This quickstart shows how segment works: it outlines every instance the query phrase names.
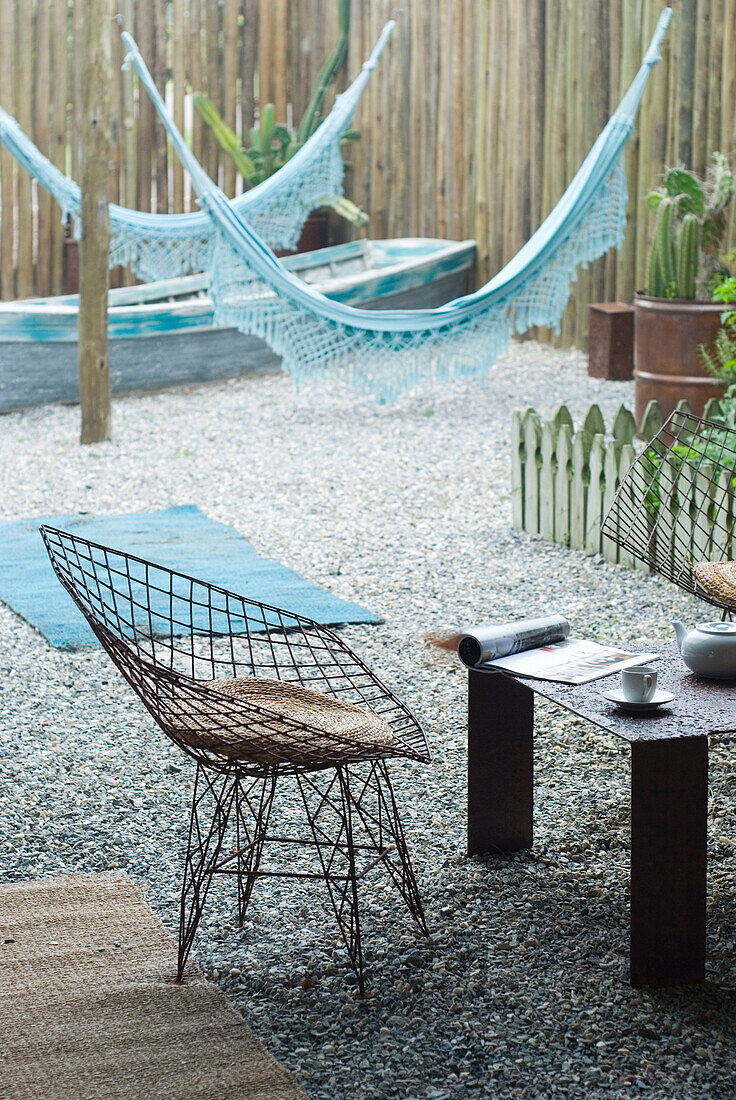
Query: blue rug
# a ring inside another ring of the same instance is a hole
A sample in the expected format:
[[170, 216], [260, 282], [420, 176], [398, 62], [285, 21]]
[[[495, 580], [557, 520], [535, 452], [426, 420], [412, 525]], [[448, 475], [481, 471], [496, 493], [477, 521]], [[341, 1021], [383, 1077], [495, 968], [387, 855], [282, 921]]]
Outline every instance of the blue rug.
[[87, 623], [54, 574], [38, 529], [42, 523], [151, 561], [275, 607], [289, 610], [323, 624], [381, 622], [379, 617], [356, 604], [338, 598], [312, 584], [287, 567], [260, 556], [233, 528], [207, 518], [196, 506], [186, 505], [150, 513], [94, 516], [82, 515], [47, 516], [27, 520], [0, 522], [0, 598], [38, 630], [57, 648], [98, 644]]

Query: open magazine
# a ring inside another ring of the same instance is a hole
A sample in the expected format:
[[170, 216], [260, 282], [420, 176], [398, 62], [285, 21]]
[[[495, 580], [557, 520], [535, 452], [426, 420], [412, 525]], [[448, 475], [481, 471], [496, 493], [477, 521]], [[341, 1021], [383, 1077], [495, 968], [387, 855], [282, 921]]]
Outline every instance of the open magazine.
[[657, 659], [658, 654], [638, 653], [569, 636], [570, 624], [561, 615], [548, 617], [485, 625], [466, 632], [458, 644], [458, 654], [467, 666], [477, 668], [498, 668], [521, 676], [572, 684], [582, 684], [610, 675], [626, 667]]

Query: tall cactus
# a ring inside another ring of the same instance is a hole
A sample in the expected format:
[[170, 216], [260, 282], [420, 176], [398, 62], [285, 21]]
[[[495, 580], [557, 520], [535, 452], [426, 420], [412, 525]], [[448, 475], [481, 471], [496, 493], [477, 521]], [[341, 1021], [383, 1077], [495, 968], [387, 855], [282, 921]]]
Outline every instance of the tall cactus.
[[694, 299], [696, 295], [696, 285], [699, 263], [700, 225], [698, 217], [693, 213], [688, 213], [683, 217], [680, 230], [677, 259], [677, 297], [687, 299]]
[[647, 195], [647, 206], [657, 213], [648, 266], [648, 294], [653, 297], [695, 299], [698, 294], [701, 266], [704, 273], [700, 280], [700, 290], [708, 286], [708, 279], [718, 267], [718, 253], [726, 225], [725, 208], [730, 200], [736, 196], [736, 174], [732, 173], [723, 154], [714, 153], [715, 167], [704, 184], [686, 168], [672, 168], [667, 171], [661, 187]]
[[663, 198], [657, 211], [654, 239], [652, 245], [655, 267], [655, 283], [658, 294], [650, 290], [650, 294], [659, 297], [674, 297], [676, 277], [676, 244], [675, 235], [676, 231], [674, 203], [671, 198]]
[[698, 216], [692, 212], [685, 213], [678, 226], [676, 211], [676, 198], [664, 197], [659, 204], [657, 210], [654, 236], [650, 254], [648, 274], [648, 292], [651, 297], [693, 299], [696, 295], [696, 283], [699, 264], [700, 222]]

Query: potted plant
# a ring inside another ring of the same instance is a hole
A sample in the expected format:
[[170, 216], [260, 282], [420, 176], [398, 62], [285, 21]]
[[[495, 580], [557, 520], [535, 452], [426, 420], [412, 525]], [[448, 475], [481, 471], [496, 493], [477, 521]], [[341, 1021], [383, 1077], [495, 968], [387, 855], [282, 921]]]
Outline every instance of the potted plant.
[[713, 349], [721, 323], [722, 305], [712, 301], [711, 291], [715, 280], [727, 273], [720, 264], [719, 249], [726, 224], [725, 209], [736, 193], [736, 179], [723, 155], [716, 152], [707, 184], [701, 183], [693, 173], [681, 168], [669, 169], [660, 188], [647, 195], [647, 205], [656, 213], [655, 229], [649, 259], [647, 291], [634, 295], [634, 376], [636, 384], [636, 420], [639, 425], [649, 400], [658, 400], [666, 417], [681, 399], [686, 398], [696, 414], [701, 414], [708, 399], [719, 394], [715, 381], [704, 363], [700, 348]]
[[[347, 55], [350, 20], [350, 0], [337, 0], [338, 20], [338, 35], [333, 50], [317, 76], [309, 103], [297, 128], [292, 131], [283, 123], [276, 123], [274, 104], [266, 104], [262, 109], [257, 124], [249, 131], [249, 146], [245, 149], [236, 134], [224, 121], [210, 100], [202, 93], [194, 93], [193, 104], [224, 151], [231, 157], [247, 188], [257, 185], [277, 171], [303, 146], [322, 122], [325, 99], [335, 81]], [[312, 250], [327, 244], [327, 209], [312, 211], [306, 223], [296, 251]], [[339, 215], [354, 225], [363, 226], [369, 221], [365, 212], [349, 199], [341, 197], [327, 204]], [[347, 129], [342, 136], [343, 141], [354, 141], [360, 137], [355, 129]]]

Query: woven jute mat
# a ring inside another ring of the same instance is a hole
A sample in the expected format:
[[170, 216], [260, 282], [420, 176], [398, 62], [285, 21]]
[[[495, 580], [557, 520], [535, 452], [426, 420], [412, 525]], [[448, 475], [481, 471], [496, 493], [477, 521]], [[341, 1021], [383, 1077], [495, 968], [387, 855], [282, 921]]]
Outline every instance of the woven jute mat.
[[37, 880], [0, 886], [0, 1095], [6, 1100], [254, 1100], [307, 1100], [291, 1074], [273, 1059], [221, 993], [191, 965], [183, 983], [175, 984], [177, 946], [125, 874], [114, 872]]

